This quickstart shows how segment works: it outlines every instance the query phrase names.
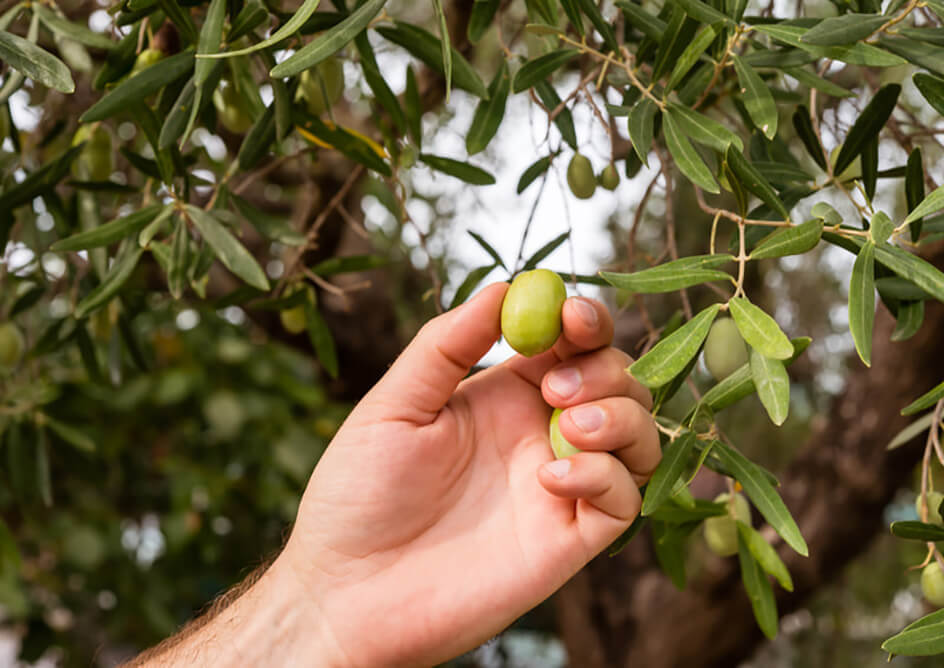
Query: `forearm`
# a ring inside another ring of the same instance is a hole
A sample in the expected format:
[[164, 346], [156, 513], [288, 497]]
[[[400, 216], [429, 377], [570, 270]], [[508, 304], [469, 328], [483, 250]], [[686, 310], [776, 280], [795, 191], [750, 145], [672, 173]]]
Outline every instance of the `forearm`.
[[277, 560], [269, 567], [260, 568], [242, 583], [222, 596], [203, 616], [194, 620], [175, 635], [126, 664], [125, 668], [144, 668], [186, 666], [242, 667], [250, 665], [331, 667], [342, 665], [315, 613], [316, 607], [285, 565]]

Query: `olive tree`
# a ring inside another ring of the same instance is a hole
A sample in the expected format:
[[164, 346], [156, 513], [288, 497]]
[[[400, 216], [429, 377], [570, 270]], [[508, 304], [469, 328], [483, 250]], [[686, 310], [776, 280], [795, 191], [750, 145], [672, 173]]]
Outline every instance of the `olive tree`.
[[[89, 3], [6, 3], [0, 26], [2, 152], [0, 156], [0, 369], [0, 431], [7, 460], [1, 533], [4, 608], [44, 642], [65, 625], [49, 612], [87, 605], [86, 578], [106, 588], [107, 545], [122, 541], [119, 508], [80, 532], [100, 463], [135, 462], [102, 489], [137, 511], [161, 508], [164, 540], [184, 545], [195, 532], [194, 487], [173, 480], [212, 462], [228, 472], [213, 503], [258, 510], [265, 538], [254, 547], [250, 520], [240, 523], [246, 550], [274, 549], [310, 465], [335, 428], [342, 400], [357, 399], [397, 353], [396, 314], [406, 312], [407, 328], [462, 302], [484, 281], [534, 269], [582, 230], [549, 239], [537, 252], [509, 263], [479, 229], [466, 238], [489, 260], [457, 277], [452, 258], [432, 243], [433, 230], [414, 219], [411, 205], [428, 197], [411, 185], [415, 170], [433, 170], [486, 197], [510, 100], [523, 95], [541, 121], [543, 137], [517, 183], [516, 194], [537, 206], [550, 180], [561, 173], [574, 199], [636, 186], [631, 224], [613, 231], [613, 263], [592, 274], [558, 271], [572, 286], [596, 286], [619, 303], [640, 327], [629, 373], [652, 390], [664, 459], [645, 488], [642, 513], [609, 553], [649, 541], [660, 569], [696, 614], [706, 607], [686, 586], [686, 554], [697, 531], [726, 563], [717, 581], [743, 581], [732, 608], [751, 612], [761, 633], [774, 638], [784, 590], [806, 595], [820, 583], [804, 564], [821, 564], [794, 516], [803, 495], [789, 485], [816, 472], [802, 469], [784, 485], [719, 426], [724, 414], [755, 393], [774, 432], [791, 410], [791, 368], [803, 362], [811, 338], [781, 325], [757, 278], [768, 267], [833, 246], [854, 256], [848, 287], [848, 324], [863, 380], [893, 342], [906, 342], [899, 373], [882, 376], [907, 398], [881, 396], [881, 408], [898, 435], [871, 460], [890, 468], [865, 508], [875, 511], [918, 464], [917, 518], [890, 525], [897, 538], [926, 543], [922, 581], [929, 602], [941, 603], [941, 496], [931, 477], [935, 461], [943, 465], [944, 375], [935, 343], [944, 291], [939, 242], [944, 236], [940, 114], [944, 114], [944, 5], [938, 0], [779, 5], [743, 1], [435, 0], [429, 8], [376, 0], [282, 7], [259, 0], [122, 0], [104, 11]], [[214, 593], [192, 582], [185, 609], [168, 601], [169, 592], [144, 586], [138, 604], [151, 625], [120, 624], [108, 643], [140, 645], [167, 631]], [[129, 449], [138, 409], [152, 419], [166, 408], [169, 436], [196, 443], [201, 425], [225, 448], [191, 454], [189, 467], [163, 452], [141, 462]], [[944, 654], [944, 613], [934, 612], [901, 630], [881, 647], [895, 655]], [[307, 443], [246, 455], [240, 448], [273, 427]], [[570, 651], [594, 666], [625, 662], [625, 647], [601, 658], [583, 639], [564, 633]], [[383, 206], [393, 223], [390, 233], [365, 232], [361, 204], [367, 197]], [[709, 500], [691, 493], [704, 468], [722, 476], [728, 491]], [[455, 97], [475, 106], [470, 123], [461, 127], [446, 114], [429, 119]], [[242, 430], [251, 391], [280, 404], [267, 426], [259, 395], [252, 430]], [[41, 577], [48, 560], [79, 566], [83, 578]], [[595, 169], [585, 150], [594, 135], [609, 143], [609, 160]], [[461, 132], [466, 150], [432, 153], [438, 135]], [[260, 502], [236, 500], [241, 476], [267, 490]], [[188, 338], [167, 334], [199, 313], [210, 319]], [[218, 372], [242, 393], [200, 392]], [[612, 556], [589, 571], [610, 574], [627, 563]], [[745, 655], [732, 648], [749, 631], [702, 665]], [[203, 538], [196, 556], [211, 565], [212, 537]], [[318, 359], [318, 374], [297, 361], [298, 350]], [[292, 430], [303, 414], [315, 442]], [[411, 264], [410, 229], [425, 261]], [[854, 414], [832, 421], [853, 433]], [[647, 212], [660, 191], [665, 214]], [[252, 354], [260, 339], [282, 342]], [[682, 226], [682, 216], [709, 222]], [[456, 213], [440, 227], [460, 224]]]

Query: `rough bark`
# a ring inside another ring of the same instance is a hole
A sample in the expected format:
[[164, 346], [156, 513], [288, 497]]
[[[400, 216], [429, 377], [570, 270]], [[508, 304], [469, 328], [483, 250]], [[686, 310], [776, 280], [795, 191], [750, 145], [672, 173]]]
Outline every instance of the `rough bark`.
[[[887, 530], [881, 511], [908, 479], [921, 456], [923, 438], [888, 453], [886, 443], [911, 420], [899, 415], [901, 406], [939, 382], [944, 373], [940, 331], [944, 331], [944, 304], [928, 302], [924, 327], [913, 339], [898, 344], [888, 341], [895, 321], [881, 305], [876, 321], [872, 369], [853, 362], [845, 391], [833, 401], [830, 411], [820, 419], [807, 443], [780, 478], [782, 495], [810, 545], [810, 558], [800, 557], [777, 538], [776, 548], [792, 573], [796, 590], [791, 594], [777, 588], [779, 613], [785, 614], [799, 607], [813, 592], [836, 577], [838, 571], [863, 552], [879, 532]], [[599, 556], [562, 589], [556, 600], [559, 626], [573, 665], [583, 668], [613, 668], [619, 666], [728, 668], [749, 657], [763, 640], [740, 582], [736, 559], [713, 559], [702, 576], [680, 593], [658, 569], [646, 538], [640, 537], [617, 557]], [[933, 259], [939, 267], [944, 263], [944, 247], [938, 247]]]

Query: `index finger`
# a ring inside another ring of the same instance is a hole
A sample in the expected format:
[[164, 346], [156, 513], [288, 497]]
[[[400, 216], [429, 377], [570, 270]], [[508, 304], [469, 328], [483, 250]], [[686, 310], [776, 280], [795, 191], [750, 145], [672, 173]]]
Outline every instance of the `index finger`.
[[583, 297], [573, 297], [566, 300], [562, 309], [562, 334], [550, 350], [530, 358], [518, 355], [506, 362], [513, 371], [539, 388], [544, 375], [557, 364], [576, 355], [608, 346], [612, 342], [614, 331], [613, 319], [606, 307], [598, 301]]

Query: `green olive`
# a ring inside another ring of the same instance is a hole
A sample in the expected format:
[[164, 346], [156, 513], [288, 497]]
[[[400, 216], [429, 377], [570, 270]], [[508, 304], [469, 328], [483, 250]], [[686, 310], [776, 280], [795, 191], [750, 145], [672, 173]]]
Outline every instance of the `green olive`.
[[136, 58], [135, 62], [129, 76], [132, 76], [163, 59], [165, 55], [163, 52], [157, 49], [149, 48], [141, 51]]
[[307, 326], [306, 309], [304, 304], [280, 311], [280, 320], [284, 329], [290, 333], [295, 334], [299, 334], [307, 330]]
[[936, 560], [932, 560], [922, 571], [921, 578], [921, 587], [923, 595], [928, 602], [938, 607], [944, 607], [944, 573]]
[[320, 116], [340, 99], [344, 89], [343, 63], [338, 58], [329, 58], [316, 66], [302, 73], [299, 82], [297, 97], [305, 100], [309, 112], [316, 116]]
[[747, 524], [751, 523], [750, 507], [746, 498], [741, 494], [736, 494], [732, 505], [729, 494], [723, 493], [714, 498], [714, 502], [727, 504], [728, 514], [721, 516], [710, 517], [704, 521], [704, 536], [709, 549], [717, 555], [726, 557], [736, 554], [738, 550], [738, 535], [736, 523], [739, 520]]
[[706, 339], [704, 349], [705, 363], [709, 371], [716, 381], [720, 381], [748, 362], [748, 351], [733, 319], [729, 318], [721, 318], [714, 322]]
[[576, 152], [568, 165], [567, 174], [567, 182], [572, 192], [577, 198], [584, 199], [589, 199], [594, 193], [596, 186], [596, 179], [594, 175], [592, 166], [588, 158]]
[[217, 117], [221, 124], [230, 132], [236, 134], [242, 134], [249, 130], [253, 123], [252, 119], [244, 110], [242, 101], [232, 82], [226, 82], [213, 92], [213, 102], [217, 112]]
[[611, 163], [604, 168], [600, 174], [598, 179], [600, 186], [607, 190], [612, 191], [616, 189], [620, 181], [619, 174], [615, 166]]
[[113, 170], [112, 145], [111, 135], [103, 125], [83, 125], [76, 131], [71, 144], [75, 146], [84, 142], [84, 147], [75, 161], [72, 165], [72, 173], [77, 179], [92, 181], [108, 181]]
[[519, 274], [513, 281], [505, 296], [501, 311], [501, 327], [502, 333], [509, 345], [520, 354], [530, 357], [548, 350], [554, 345], [562, 330], [562, 319], [561, 312], [566, 296], [566, 290], [562, 279], [554, 272], [544, 269], [537, 269]]
[[0, 370], [5, 370], [10, 369], [16, 366], [22, 358], [25, 348], [24, 338], [16, 325], [10, 322], [0, 323]]
[[556, 458], [566, 458], [582, 451], [575, 447], [562, 436], [559, 426], [559, 417], [562, 412], [561, 408], [555, 408], [552, 414], [549, 425], [550, 441], [552, 449]]
[[[939, 509], [944, 498], [944, 493], [936, 491], [929, 491], [927, 495], [927, 508], [928, 506], [927, 522], [933, 524], [940, 526], [944, 526], [944, 520], [941, 516]], [[919, 518], [921, 517], [922, 496], [919, 494], [915, 503], [915, 508]]]

